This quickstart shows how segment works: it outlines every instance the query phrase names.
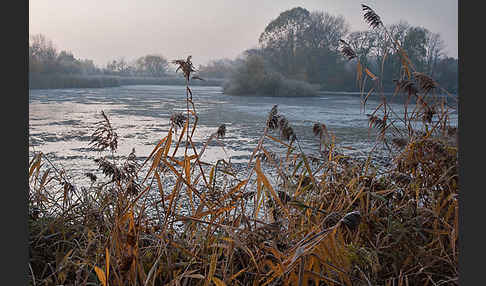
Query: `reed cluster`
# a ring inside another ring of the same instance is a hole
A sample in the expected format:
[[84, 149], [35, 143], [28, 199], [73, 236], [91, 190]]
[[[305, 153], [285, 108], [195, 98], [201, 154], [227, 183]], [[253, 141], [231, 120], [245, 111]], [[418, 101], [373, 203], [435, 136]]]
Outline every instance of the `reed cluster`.
[[[245, 169], [239, 171], [223, 158], [213, 165], [200, 159], [209, 142], [215, 140], [224, 147], [224, 138], [229, 131], [224, 124], [212, 133], [199, 151], [192, 137], [197, 128], [198, 118], [190, 84], [197, 77], [190, 58], [173, 61], [183, 73], [186, 83], [186, 112], [172, 115], [170, 129], [143, 162], [138, 162], [134, 150], [127, 156], [119, 156], [115, 126], [104, 112], [94, 131], [91, 144], [100, 152], [96, 161], [104, 178], [88, 173], [89, 185], [80, 187], [41, 153], [34, 155], [29, 166], [29, 270], [31, 285], [337, 285], [427, 285], [458, 284], [458, 149], [455, 129], [450, 126], [448, 97], [435, 97], [434, 91], [441, 88], [431, 78], [416, 71], [403, 53], [403, 78], [397, 80], [397, 96], [404, 96], [399, 90], [406, 90], [408, 96], [417, 98], [417, 104], [399, 117], [383, 95], [383, 101], [370, 116], [370, 127], [378, 130], [377, 145], [386, 146], [393, 159], [385, 171], [379, 171], [371, 160], [361, 161], [345, 155], [335, 143], [333, 133], [321, 122], [315, 122], [313, 129], [320, 152], [316, 157], [304, 153], [291, 124], [275, 105], [269, 112], [265, 127]], [[357, 61], [359, 84], [370, 78], [379, 92], [380, 80], [374, 73]], [[363, 6], [366, 21], [374, 28], [384, 28], [379, 16], [369, 7]], [[344, 55], [353, 60], [358, 59], [344, 42]], [[368, 96], [363, 91], [363, 105]]]

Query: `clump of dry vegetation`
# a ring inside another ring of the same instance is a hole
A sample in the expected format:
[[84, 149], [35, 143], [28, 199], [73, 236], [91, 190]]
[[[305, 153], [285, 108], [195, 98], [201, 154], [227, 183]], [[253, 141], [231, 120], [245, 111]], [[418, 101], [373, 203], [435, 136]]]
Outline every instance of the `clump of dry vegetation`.
[[[397, 80], [397, 96], [407, 95], [417, 99], [414, 109], [398, 117], [385, 98], [380, 106], [370, 115], [370, 127], [379, 129], [377, 144], [387, 145], [394, 159], [383, 174], [369, 160], [363, 162], [343, 155], [334, 143], [332, 132], [321, 122], [314, 123], [313, 130], [320, 148], [320, 158], [313, 158], [303, 152], [291, 124], [275, 105], [270, 111], [265, 128], [250, 158], [246, 172], [235, 172], [230, 163], [220, 159], [216, 164], [208, 164], [199, 160], [210, 140], [218, 140], [222, 145], [227, 131], [224, 125], [214, 131], [199, 152], [192, 139], [198, 121], [189, 80], [196, 78], [190, 57], [176, 62], [186, 78], [187, 114], [174, 114], [169, 131], [157, 144], [144, 162], [136, 162], [135, 150], [123, 160], [117, 158], [117, 136], [107, 115], [95, 127], [91, 144], [101, 152], [96, 161], [105, 178], [101, 179], [89, 172], [90, 185], [79, 188], [40, 152], [33, 157], [29, 166], [29, 270], [31, 285], [327, 285], [429, 285], [458, 284], [458, 148], [454, 130], [449, 123], [447, 98], [434, 96], [434, 91], [440, 88], [431, 78], [416, 71], [403, 53], [403, 78]], [[369, 76], [380, 87], [379, 79], [360, 62], [343, 40], [345, 57], [357, 61], [360, 85]], [[366, 21], [374, 28], [384, 28], [378, 15], [369, 6], [363, 6]], [[287, 150], [281, 154], [269, 150], [273, 143]], [[184, 148], [183, 155], [176, 156], [178, 148]], [[112, 156], [102, 156], [107, 148]]]

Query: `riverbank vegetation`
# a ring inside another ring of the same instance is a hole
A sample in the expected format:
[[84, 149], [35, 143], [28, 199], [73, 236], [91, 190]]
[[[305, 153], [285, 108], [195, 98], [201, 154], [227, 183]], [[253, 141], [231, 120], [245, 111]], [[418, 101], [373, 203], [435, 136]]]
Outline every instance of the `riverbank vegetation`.
[[[100, 152], [95, 162], [99, 167], [99, 174], [87, 173], [89, 185], [81, 185], [69, 179], [69, 171], [58, 168], [43, 153], [37, 153], [29, 163], [29, 276], [32, 285], [329, 285], [458, 285], [459, 226], [458, 202], [459, 198], [457, 129], [449, 123], [449, 114], [454, 110], [453, 97], [437, 97], [438, 92], [448, 94], [436, 80], [418, 70], [400, 44], [395, 42], [390, 47], [402, 56], [400, 77], [395, 81], [396, 95], [416, 99], [417, 104], [408, 106], [405, 99], [405, 114], [398, 115], [386, 99], [368, 116], [370, 127], [377, 136], [376, 145], [387, 149], [392, 159], [387, 167], [372, 164], [373, 150], [365, 161], [346, 156], [335, 143], [333, 132], [322, 122], [314, 121], [313, 129], [319, 154], [304, 154], [290, 121], [275, 106], [269, 111], [259, 142], [250, 156], [247, 168], [239, 171], [223, 159], [212, 165], [201, 160], [205, 147], [213, 140], [223, 145], [227, 131], [224, 123], [201, 144], [196, 144], [192, 136], [198, 127], [197, 104], [193, 99], [190, 84], [198, 79], [190, 57], [173, 62], [182, 73], [187, 86], [185, 112], [172, 114], [170, 127], [143, 161], [138, 160], [134, 150], [129, 154], [119, 155], [116, 122], [111, 122], [107, 114], [101, 113], [99, 122], [92, 126], [91, 147]], [[384, 91], [378, 71], [364, 61], [347, 41], [342, 39], [339, 53], [355, 68], [364, 106], [368, 90]], [[364, 17], [371, 27], [389, 33], [374, 10], [363, 4]], [[366, 82], [372, 82], [373, 86], [364, 91]]]

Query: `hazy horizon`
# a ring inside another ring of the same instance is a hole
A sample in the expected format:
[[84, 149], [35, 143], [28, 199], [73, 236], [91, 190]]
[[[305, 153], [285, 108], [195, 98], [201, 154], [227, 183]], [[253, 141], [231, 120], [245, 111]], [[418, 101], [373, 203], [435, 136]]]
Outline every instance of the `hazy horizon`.
[[458, 18], [457, 1], [451, 0], [423, 1], [414, 0], [406, 1], [389, 1], [385, 0], [367, 1], [349, 1], [343, 2], [323, 0], [295, 1], [286, 0], [278, 1], [230, 1], [216, 0], [208, 2], [196, 1], [162, 1], [146, 0], [142, 1], [110, 0], [100, 1], [86, 0], [81, 2], [54, 0], [29, 0], [29, 35], [42, 34], [54, 42], [57, 49], [71, 51], [77, 58], [93, 60], [96, 65], [105, 66], [108, 61], [122, 57], [129, 61], [148, 54], [160, 54], [169, 60], [183, 58], [192, 54], [195, 65], [204, 64], [211, 60], [226, 58], [234, 59], [245, 50], [256, 47], [258, 43], [258, 37], [268, 23], [284, 11], [299, 6], [311, 11], [319, 10], [334, 15], [342, 15], [350, 25], [350, 31], [366, 30], [370, 28], [364, 21], [360, 3], [368, 5], [378, 13], [386, 25], [393, 24], [403, 20], [414, 26], [422, 26], [435, 33], [439, 33], [445, 44], [445, 55], [458, 58]]

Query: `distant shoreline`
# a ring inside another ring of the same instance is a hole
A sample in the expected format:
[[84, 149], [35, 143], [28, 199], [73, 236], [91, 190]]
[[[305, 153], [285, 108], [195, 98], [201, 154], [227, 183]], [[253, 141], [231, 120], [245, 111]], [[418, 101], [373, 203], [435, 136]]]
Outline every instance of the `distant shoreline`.
[[[37, 74], [29, 74], [29, 90], [42, 89], [52, 89], [75, 88], [99, 88], [118, 87], [128, 85], [185, 85], [185, 79], [181, 77], [135, 77], [137, 76], [128, 77], [109, 75], [77, 75], [53, 74], [49, 75]], [[206, 79], [204, 80], [195, 80], [191, 81], [191, 86], [222, 86], [224, 80], [220, 79]]]
[[[56, 74], [52, 75], [37, 75], [29, 74], [29, 90], [56, 89], [89, 88], [102, 88], [117, 87], [135, 85], [174, 85], [185, 86], [185, 79], [177, 77], [165, 77], [161, 78], [153, 77], [128, 77], [108, 75], [60, 75]], [[213, 78], [202, 80], [192, 80], [190, 86], [217, 86], [222, 87], [225, 80], [220, 78]], [[311, 97], [326, 95], [340, 95], [361, 96], [363, 92], [341, 91], [329, 91], [317, 90], [317, 95]], [[382, 93], [387, 97], [393, 96], [395, 92], [386, 92]], [[382, 94], [374, 91], [371, 95], [373, 98]], [[260, 95], [243, 95], [227, 94], [238, 96], [262, 96]], [[368, 92], [364, 92], [365, 97]]]
[[[351, 92], [333, 91], [319, 91], [317, 92], [321, 95], [325, 94], [334, 95], [342, 94], [343, 95], [359, 95], [364, 94], [366, 97], [367, 93], [366, 91], [362, 93], [363, 92]], [[375, 92], [371, 93], [371, 96], [378, 96], [382, 94], [386, 96], [391, 96], [395, 94], [394, 92], [384, 92], [382, 93], [378, 92]], [[406, 93], [400, 92], [402, 93], [397, 93], [397, 95], [401, 94], [402, 95], [407, 95]], [[439, 94], [439, 96], [446, 96], [446, 94]], [[456, 94], [452, 94], [451, 92], [452, 95], [457, 96]]]

